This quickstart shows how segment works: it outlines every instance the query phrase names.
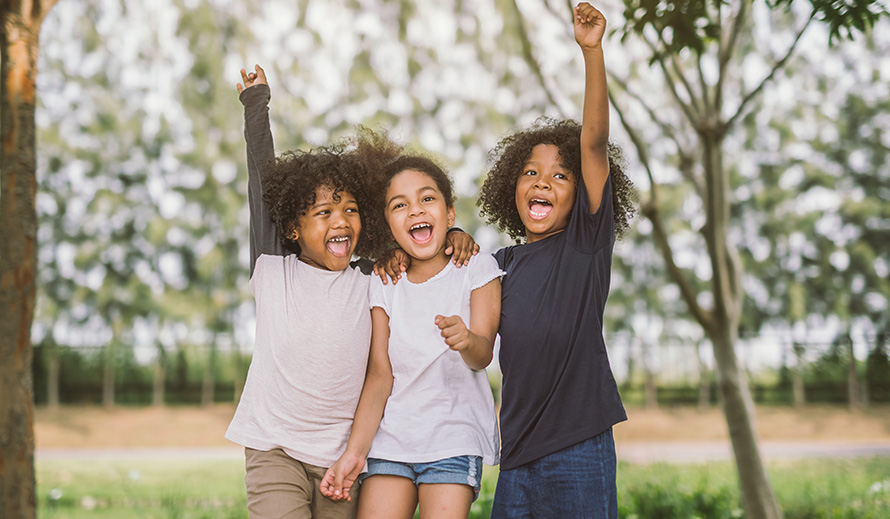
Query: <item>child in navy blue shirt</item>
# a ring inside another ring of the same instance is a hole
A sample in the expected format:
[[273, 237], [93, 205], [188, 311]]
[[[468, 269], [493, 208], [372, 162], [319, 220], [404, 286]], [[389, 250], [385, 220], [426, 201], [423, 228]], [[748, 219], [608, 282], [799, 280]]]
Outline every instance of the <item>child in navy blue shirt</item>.
[[615, 145], [609, 143], [608, 101], [602, 43], [605, 26], [604, 16], [588, 3], [575, 7], [574, 32], [584, 56], [586, 80], [582, 122], [541, 120], [532, 128], [504, 138], [494, 150], [494, 164], [483, 185], [479, 202], [484, 216], [516, 239], [526, 243], [499, 250], [495, 256], [506, 276], [503, 280], [499, 362], [504, 376], [500, 417], [502, 444], [500, 473], [491, 518], [617, 518], [616, 461], [611, 426], [627, 419], [607, 357], [603, 334], [604, 306], [609, 292], [612, 252], [616, 233], [624, 232], [634, 211], [634, 192]]

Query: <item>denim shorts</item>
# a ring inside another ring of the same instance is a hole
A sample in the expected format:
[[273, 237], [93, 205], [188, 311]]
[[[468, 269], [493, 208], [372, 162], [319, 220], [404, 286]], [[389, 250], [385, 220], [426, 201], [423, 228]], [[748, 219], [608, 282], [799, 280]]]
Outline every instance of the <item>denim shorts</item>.
[[500, 472], [497, 483], [491, 515], [492, 519], [573, 518], [602, 519], [617, 519], [616, 457], [612, 431], [610, 429], [598, 435], [521, 466]]
[[458, 456], [427, 463], [408, 463], [372, 458], [368, 458], [368, 472], [361, 475], [360, 480], [378, 474], [400, 476], [410, 479], [415, 485], [426, 484], [459, 484], [468, 485], [474, 489], [474, 501], [479, 494], [482, 471], [482, 459], [478, 456]]

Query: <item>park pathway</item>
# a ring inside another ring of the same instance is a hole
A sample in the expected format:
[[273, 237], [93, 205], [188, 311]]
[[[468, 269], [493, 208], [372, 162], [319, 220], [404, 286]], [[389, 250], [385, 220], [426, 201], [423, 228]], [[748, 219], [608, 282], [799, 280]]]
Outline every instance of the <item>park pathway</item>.
[[[243, 448], [233, 447], [161, 447], [139, 448], [57, 448], [37, 449], [36, 460], [150, 460], [187, 459], [198, 460], [221, 459], [243, 459]], [[619, 460], [631, 463], [699, 463], [731, 459], [731, 447], [728, 442], [712, 441], [696, 442], [632, 442], [618, 443], [616, 449]], [[770, 460], [813, 458], [847, 458], [875, 456], [890, 456], [890, 441], [868, 442], [815, 442], [765, 441], [760, 443], [763, 458]]]

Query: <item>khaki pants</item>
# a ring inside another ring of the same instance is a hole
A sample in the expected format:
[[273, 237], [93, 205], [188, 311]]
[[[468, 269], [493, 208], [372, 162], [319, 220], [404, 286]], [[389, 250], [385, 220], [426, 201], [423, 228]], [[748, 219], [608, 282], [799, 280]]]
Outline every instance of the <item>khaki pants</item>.
[[319, 486], [324, 475], [326, 468], [303, 463], [290, 457], [280, 449], [261, 451], [245, 448], [246, 472], [245, 479], [248, 511], [251, 519], [354, 519], [359, 489], [359, 484], [354, 485], [350, 491], [352, 501], [333, 502], [321, 494]]

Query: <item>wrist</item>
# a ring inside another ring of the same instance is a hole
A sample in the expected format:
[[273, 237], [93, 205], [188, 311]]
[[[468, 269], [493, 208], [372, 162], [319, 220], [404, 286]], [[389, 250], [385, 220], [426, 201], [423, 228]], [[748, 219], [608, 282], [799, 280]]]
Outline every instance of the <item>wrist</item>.
[[588, 45], [579, 45], [581, 49], [583, 55], [586, 60], [589, 57], [600, 57], [603, 53], [603, 48], [601, 43], [592, 46]]

